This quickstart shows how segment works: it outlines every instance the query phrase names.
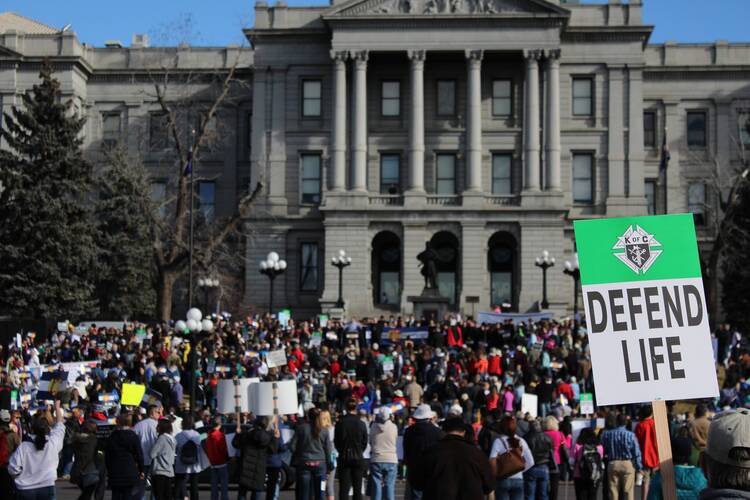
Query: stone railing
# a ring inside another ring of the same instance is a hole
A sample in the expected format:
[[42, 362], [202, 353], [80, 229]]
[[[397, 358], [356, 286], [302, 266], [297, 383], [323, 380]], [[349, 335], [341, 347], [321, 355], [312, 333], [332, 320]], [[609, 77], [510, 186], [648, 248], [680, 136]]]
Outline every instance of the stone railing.
[[403, 206], [403, 196], [401, 195], [377, 194], [375, 195], [369, 195], [369, 204], [377, 206]]
[[487, 205], [498, 206], [516, 206], [520, 204], [520, 198], [515, 195], [489, 195], [485, 197], [485, 201]]
[[426, 199], [427, 205], [434, 206], [461, 206], [461, 197], [457, 195], [428, 195]]

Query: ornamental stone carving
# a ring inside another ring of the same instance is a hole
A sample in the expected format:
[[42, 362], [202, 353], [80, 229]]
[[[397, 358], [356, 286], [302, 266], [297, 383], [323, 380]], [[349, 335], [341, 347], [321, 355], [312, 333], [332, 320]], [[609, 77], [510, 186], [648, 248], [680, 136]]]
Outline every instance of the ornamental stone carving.
[[532, 7], [517, 0], [386, 0], [365, 11], [365, 14], [423, 14], [427, 15], [474, 14], [498, 14], [528, 12], [533, 11]]

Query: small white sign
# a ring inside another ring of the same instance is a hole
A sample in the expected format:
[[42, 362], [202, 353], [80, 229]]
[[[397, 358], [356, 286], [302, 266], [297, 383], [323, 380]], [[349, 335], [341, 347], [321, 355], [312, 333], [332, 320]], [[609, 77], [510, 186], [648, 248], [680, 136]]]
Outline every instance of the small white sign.
[[284, 366], [287, 362], [286, 354], [284, 349], [280, 349], [269, 352], [266, 358], [266, 363], [269, 368]]
[[534, 394], [523, 393], [521, 401], [521, 410], [524, 414], [528, 413], [532, 418], [537, 418], [538, 402], [538, 396]]

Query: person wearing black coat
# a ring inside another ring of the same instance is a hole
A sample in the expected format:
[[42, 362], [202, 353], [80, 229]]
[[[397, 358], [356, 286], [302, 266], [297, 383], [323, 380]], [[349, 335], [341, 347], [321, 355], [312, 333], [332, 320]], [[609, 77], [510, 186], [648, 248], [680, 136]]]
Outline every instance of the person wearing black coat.
[[425, 485], [420, 482], [419, 477], [415, 472], [419, 464], [424, 457], [424, 452], [438, 442], [443, 435], [442, 430], [433, 423], [433, 418], [434, 414], [429, 405], [423, 404], [418, 406], [416, 410], [412, 416], [416, 422], [404, 431], [403, 443], [404, 459], [407, 469], [408, 488], [412, 498], [420, 498], [420, 494], [424, 489]]
[[359, 418], [356, 411], [358, 403], [351, 398], [346, 404], [347, 414], [336, 424], [334, 432], [334, 445], [338, 452], [337, 469], [340, 489], [339, 498], [347, 498], [351, 486], [353, 490], [353, 500], [361, 500], [362, 480], [366, 469], [366, 465], [363, 455], [368, 443], [368, 432], [366, 424]]
[[424, 451], [415, 471], [419, 484], [423, 485], [422, 500], [482, 500], [495, 488], [495, 482], [489, 460], [479, 448], [469, 442], [466, 435], [467, 430], [461, 418], [453, 417], [444, 421], [443, 428], [447, 433], [438, 442]]
[[553, 452], [554, 446], [551, 438], [541, 430], [541, 425], [538, 420], [534, 420], [531, 424], [529, 431], [524, 437], [534, 459], [534, 466], [523, 473], [525, 498], [530, 499], [545, 500], [549, 497], [547, 493], [550, 477], [550, 467], [554, 465]]
[[144, 468], [143, 455], [140, 440], [132, 429], [132, 416], [128, 414], [123, 414], [118, 417], [118, 428], [112, 432], [106, 440], [105, 451], [105, 460], [109, 483], [112, 489], [112, 500], [132, 500], [140, 490], [140, 484], [144, 478]]
[[268, 456], [276, 453], [276, 444], [280, 435], [280, 432], [276, 423], [274, 423], [274, 433], [267, 431], [268, 421], [266, 417], [258, 417], [251, 428], [243, 433], [238, 420], [236, 432], [231, 444], [240, 451], [238, 491], [238, 498], [244, 499], [247, 492], [250, 492], [250, 500], [264, 499], [265, 495], [266, 464]]

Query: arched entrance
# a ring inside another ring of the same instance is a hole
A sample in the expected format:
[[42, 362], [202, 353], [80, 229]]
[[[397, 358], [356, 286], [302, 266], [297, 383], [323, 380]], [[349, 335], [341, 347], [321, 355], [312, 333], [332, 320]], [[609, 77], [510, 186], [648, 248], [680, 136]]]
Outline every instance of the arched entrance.
[[389, 231], [384, 231], [377, 234], [372, 240], [372, 257], [373, 303], [380, 307], [399, 307], [401, 300], [401, 275], [402, 261], [401, 240], [397, 235]]
[[501, 306], [503, 310], [517, 310], [517, 298], [515, 293], [517, 278], [517, 242], [512, 234], [505, 232], [497, 232], [490, 238], [488, 248], [488, 270], [490, 274], [490, 307]]
[[459, 242], [456, 236], [449, 232], [445, 231], [440, 231], [434, 235], [430, 241], [433, 248], [438, 253], [437, 272], [437, 284], [441, 296], [449, 298], [451, 306], [457, 304], [460, 292], [458, 284], [459, 282]]

